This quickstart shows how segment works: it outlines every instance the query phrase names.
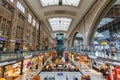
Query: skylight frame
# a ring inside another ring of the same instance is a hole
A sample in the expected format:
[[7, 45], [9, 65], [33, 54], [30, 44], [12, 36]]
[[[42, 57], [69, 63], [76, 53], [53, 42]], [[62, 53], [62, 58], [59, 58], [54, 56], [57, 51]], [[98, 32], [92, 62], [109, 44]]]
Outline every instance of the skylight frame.
[[72, 18], [60, 17], [57, 17], [53, 18], [49, 18], [48, 21], [51, 27], [52, 31], [68, 31], [69, 28], [72, 22]]
[[[40, 0], [41, 6], [44, 7], [51, 6], [55, 6], [53, 5], [59, 6], [59, 0]], [[69, 6], [78, 7], [80, 3], [80, 0], [61, 0], [62, 2], [62, 6]]]

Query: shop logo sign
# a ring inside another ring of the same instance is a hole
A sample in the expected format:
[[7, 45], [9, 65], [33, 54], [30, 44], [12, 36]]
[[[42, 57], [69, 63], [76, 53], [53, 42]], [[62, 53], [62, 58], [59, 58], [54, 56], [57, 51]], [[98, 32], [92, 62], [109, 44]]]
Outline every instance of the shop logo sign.
[[0, 66], [2, 66], [14, 63], [17, 61], [12, 61], [10, 62], [6, 62], [0, 63]]
[[33, 56], [31, 55], [26, 55], [28, 56], [24, 56], [24, 58], [31, 58]]
[[63, 73], [58, 73], [57, 75], [59, 76], [63, 76]]
[[91, 58], [96, 59], [98, 57], [90, 55], [88, 56]]

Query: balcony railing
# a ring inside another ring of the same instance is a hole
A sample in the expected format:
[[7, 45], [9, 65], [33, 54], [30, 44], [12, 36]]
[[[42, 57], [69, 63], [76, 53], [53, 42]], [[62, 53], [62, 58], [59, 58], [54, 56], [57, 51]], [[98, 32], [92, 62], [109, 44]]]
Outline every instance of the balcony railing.
[[[85, 51], [81, 51], [77, 52], [77, 53], [85, 55], [89, 55], [99, 57], [105, 58], [109, 59], [118, 60], [120, 61], [120, 51], [117, 51], [113, 53], [109, 52], [111, 53], [106, 54], [106, 52], [104, 51], [98, 50], [100, 51], [96, 50], [97, 51], [93, 50], [89, 50], [91, 51], [83, 50]], [[115, 55], [112, 55], [113, 54]]]
[[25, 58], [29, 58], [30, 57], [40, 55], [38, 54], [46, 52], [42, 50], [40, 51], [35, 50], [33, 51], [22, 51], [8, 52], [2, 52], [1, 50], [0, 55], [0, 62], [6, 61], [7, 60], [18, 59], [22, 58], [20, 59]]

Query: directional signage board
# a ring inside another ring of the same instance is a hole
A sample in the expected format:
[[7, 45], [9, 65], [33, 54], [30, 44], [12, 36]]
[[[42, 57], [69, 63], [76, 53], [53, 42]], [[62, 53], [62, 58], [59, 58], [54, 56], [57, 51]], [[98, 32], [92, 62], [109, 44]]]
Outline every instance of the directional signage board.
[[63, 73], [57, 73], [58, 76], [63, 76]]

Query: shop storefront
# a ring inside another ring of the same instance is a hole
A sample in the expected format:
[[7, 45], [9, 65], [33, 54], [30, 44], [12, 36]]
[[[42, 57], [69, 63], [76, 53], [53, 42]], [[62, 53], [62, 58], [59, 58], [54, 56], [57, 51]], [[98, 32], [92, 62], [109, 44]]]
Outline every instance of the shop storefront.
[[4, 77], [8, 79], [9, 78], [15, 78], [19, 76], [20, 76], [21, 70], [21, 62], [17, 62], [19, 63], [12, 64], [7, 66], [5, 66], [4, 71]]
[[31, 62], [32, 68], [36, 69], [38, 64], [38, 57], [33, 57], [35, 58], [32, 58]]
[[113, 67], [112, 72], [114, 80], [120, 80], [120, 66], [114, 66], [114, 69]]
[[34, 71], [38, 66], [38, 57], [34, 57], [34, 58], [25, 59], [23, 62], [23, 73], [31, 69], [31, 67]]
[[15, 49], [19, 49], [20, 47], [20, 46], [21, 41], [20, 40], [16, 40], [15, 47]]
[[101, 71], [101, 69], [107, 69], [108, 68], [107, 64], [102, 61], [95, 60], [93, 63], [93, 69], [98, 70], [96, 71]]
[[5, 42], [6, 39], [4, 38], [0, 38], [0, 51], [3, 51]]
[[31, 60], [29, 59], [25, 59], [23, 62], [23, 73], [30, 69], [31, 64]]

